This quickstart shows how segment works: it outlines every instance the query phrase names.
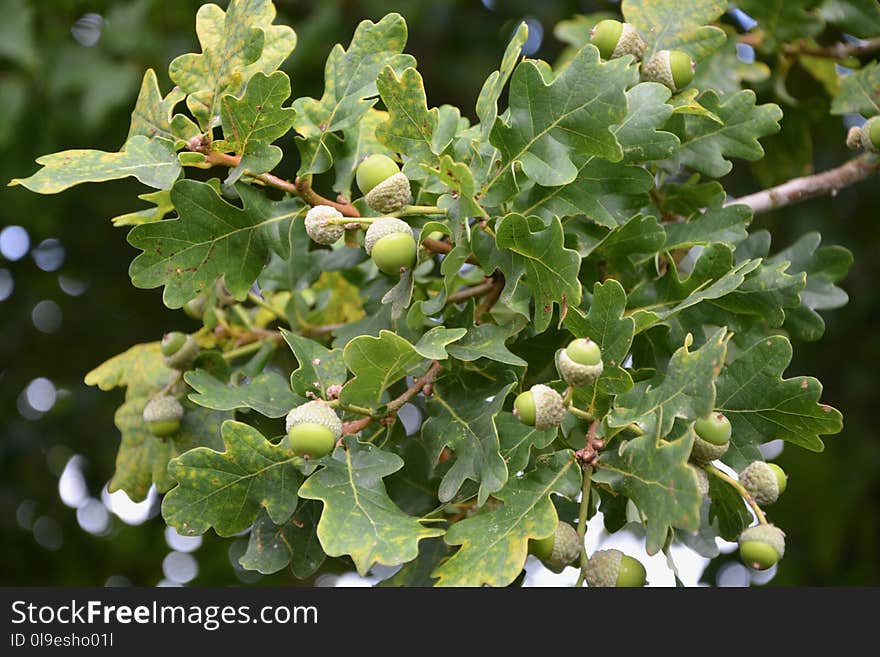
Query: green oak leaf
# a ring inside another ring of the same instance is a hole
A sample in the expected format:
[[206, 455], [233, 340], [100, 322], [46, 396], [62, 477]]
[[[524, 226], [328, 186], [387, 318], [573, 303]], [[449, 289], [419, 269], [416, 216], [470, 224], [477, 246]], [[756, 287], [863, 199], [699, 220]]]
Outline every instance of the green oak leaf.
[[433, 150], [433, 136], [438, 124], [439, 111], [435, 108], [429, 111], [421, 74], [414, 68], [405, 68], [399, 78], [391, 66], [385, 66], [378, 75], [376, 85], [381, 98], [389, 114], [388, 119], [377, 128], [376, 135], [380, 142], [393, 151], [401, 153], [425, 163], [436, 161], [436, 154]]
[[324, 92], [320, 100], [306, 97], [297, 99], [293, 105], [297, 112], [295, 127], [300, 136], [298, 144], [302, 159], [298, 175], [318, 174], [330, 169], [333, 163], [330, 140], [334, 133], [353, 127], [376, 102], [377, 89], [376, 80], [380, 71], [388, 64], [397, 72], [416, 64], [410, 55], [402, 54], [407, 38], [407, 26], [400, 14], [390, 13], [377, 23], [367, 20], [361, 22], [356, 28], [348, 51], [339, 44], [334, 46], [326, 62]]
[[168, 473], [179, 483], [165, 497], [162, 503], [162, 513], [166, 523], [174, 527], [183, 535], [202, 534], [212, 527], [219, 536], [233, 536], [252, 525], [261, 509], [265, 509], [272, 521], [279, 524], [287, 521], [295, 510], [298, 502], [297, 492], [303, 479], [300, 469], [306, 462], [287, 448], [271, 444], [259, 431], [244, 423], [228, 420], [220, 426], [225, 451], [219, 451], [204, 447], [195, 448], [172, 460], [168, 465]]
[[175, 209], [171, 201], [170, 190], [162, 190], [138, 195], [139, 199], [155, 204], [153, 207], [120, 215], [115, 217], [111, 220], [114, 226], [131, 226], [159, 221]]
[[496, 425], [499, 436], [500, 452], [507, 465], [507, 470], [517, 476], [528, 464], [532, 451], [546, 449], [556, 437], [558, 432], [555, 428], [540, 431], [521, 422], [513, 413], [504, 411], [498, 414], [496, 418]]
[[[184, 91], [176, 86], [164, 99], [159, 89], [157, 76], [152, 68], [148, 68], [144, 75], [138, 97], [133, 111], [127, 141], [136, 136], [141, 135], [151, 139], [160, 139], [168, 142], [172, 150], [175, 143], [183, 136], [176, 133], [172, 126], [172, 117], [174, 108], [186, 95]], [[186, 137], [194, 136], [191, 134]]]
[[707, 58], [724, 43], [726, 36], [722, 29], [708, 24], [715, 22], [727, 9], [727, 3], [722, 0], [692, 0], [688, 2], [680, 2], [676, 0], [623, 0], [621, 10], [626, 21], [634, 25], [648, 44], [648, 49], [643, 57], [648, 58], [655, 52], [663, 49], [685, 51], [696, 60]]
[[466, 217], [488, 217], [487, 213], [474, 198], [476, 186], [470, 167], [460, 162], [456, 162], [448, 155], [442, 155], [436, 168], [431, 168], [423, 165], [427, 170], [450, 188], [456, 194], [455, 202], [458, 206], [458, 215]]
[[187, 95], [187, 105], [204, 131], [213, 126], [220, 112], [220, 99], [227, 94], [237, 95], [252, 76], [258, 72], [268, 74], [277, 69], [296, 47], [296, 33], [287, 25], [272, 25], [276, 12], [272, 0], [232, 0], [225, 12], [215, 4], [201, 5], [196, 16], [196, 28], [202, 52], [180, 55], [169, 64], [169, 76]]
[[815, 452], [821, 452], [825, 447], [819, 435], [839, 433], [842, 429], [842, 417], [839, 411], [818, 401], [823, 388], [816, 378], [802, 376], [783, 380], [782, 375], [792, 359], [792, 346], [784, 336], [769, 336], [744, 351], [722, 371], [717, 380], [717, 399], [715, 407], [729, 417], [732, 427], [731, 447], [723, 460], [738, 470], [761, 456], [757, 446], [775, 439], [781, 439]]
[[244, 93], [241, 99], [231, 95], [224, 95], [220, 103], [222, 124], [227, 147], [241, 157], [240, 164], [231, 170], [225, 182], [232, 185], [244, 172], [259, 174], [272, 170], [281, 161], [283, 154], [281, 149], [271, 144], [286, 134], [293, 125], [296, 112], [291, 108], [282, 108], [282, 103], [291, 95], [290, 79], [284, 72], [276, 71], [270, 77], [258, 72], [248, 82]]
[[165, 366], [159, 342], [132, 345], [128, 350], [109, 359], [86, 374], [84, 381], [86, 385], [96, 386], [105, 392], [117, 387], [126, 387], [128, 395], [135, 397], [144, 397], [165, 386], [174, 372]]
[[328, 349], [319, 343], [315, 341], [282, 328], [281, 333], [299, 363], [298, 367], [290, 376], [290, 386], [299, 397], [307, 397], [311, 394], [327, 399], [327, 389], [331, 386], [345, 383], [348, 373], [341, 349]]
[[170, 189], [181, 172], [181, 167], [173, 150], [162, 140], [152, 140], [142, 135], [135, 135], [127, 141], [119, 152], [109, 152], [85, 149], [68, 150], [39, 157], [36, 162], [43, 167], [30, 177], [10, 180], [9, 186], [21, 185], [34, 192], [42, 194], [54, 194], [83, 183], [115, 180], [133, 176], [143, 184], [158, 189]]
[[562, 226], [559, 220], [554, 218], [547, 227], [537, 216], [528, 218], [514, 213], [503, 217], [496, 226], [495, 242], [498, 248], [507, 252], [509, 259], [506, 263], [493, 254], [493, 260], [486, 264], [500, 267], [505, 277], [505, 287], [501, 296], [502, 302], [511, 299], [523, 277], [535, 301], [534, 320], [536, 330], [543, 331], [550, 323], [554, 304], [576, 306], [581, 302], [581, 287], [577, 277], [580, 265], [580, 258], [576, 252], [564, 247]]
[[737, 540], [742, 531], [752, 523], [752, 516], [740, 494], [726, 482], [708, 473], [709, 489], [708, 495], [711, 500], [708, 519], [712, 522], [717, 524], [719, 535], [726, 540], [731, 541]]
[[510, 332], [503, 327], [493, 324], [483, 324], [469, 327], [464, 337], [448, 348], [448, 353], [458, 360], [469, 362], [484, 358], [514, 366], [526, 366], [526, 361], [510, 351], [505, 344], [510, 337]]
[[593, 290], [593, 296], [588, 313], [584, 315], [577, 309], [571, 308], [564, 321], [564, 325], [576, 339], [586, 337], [598, 344], [602, 350], [603, 371], [600, 379], [622, 378], [629, 379], [629, 374], [620, 368], [629, 353], [635, 331], [635, 321], [630, 317], [624, 316], [627, 300], [624, 288], [615, 279], [610, 279], [603, 283], [595, 283]]
[[761, 0], [737, 0], [738, 7], [756, 21], [763, 28], [765, 36], [760, 48], [764, 52], [773, 52], [783, 43], [820, 34], [824, 27], [824, 20], [812, 10], [816, 0], [786, 0], [782, 2], [765, 2]]
[[338, 447], [330, 458], [323, 461], [323, 467], [308, 478], [298, 491], [301, 498], [323, 501], [324, 507], [317, 529], [317, 535], [325, 554], [336, 557], [349, 554], [363, 577], [375, 563], [392, 566], [408, 562], [417, 557], [419, 540], [444, 534], [442, 529], [422, 526], [417, 518], [407, 515], [396, 506], [386, 492], [383, 478], [401, 469], [403, 461], [396, 455], [350, 437], [345, 438], [343, 447]]
[[197, 447], [211, 448], [220, 447], [220, 427], [223, 421], [231, 418], [231, 414], [200, 408], [187, 408], [178, 433], [167, 439], [158, 438], [149, 431], [143, 420], [143, 410], [150, 397], [133, 396], [129, 393], [125, 402], [115, 413], [114, 421], [121, 434], [121, 441], [116, 458], [115, 472], [108, 485], [108, 492], [123, 490], [135, 503], [146, 499], [151, 485], [155, 485], [158, 493], [164, 493], [173, 487], [175, 482], [167, 469], [170, 460]]
[[508, 475], [507, 467], [501, 455], [495, 417], [501, 411], [506, 397], [516, 383], [516, 376], [511, 369], [499, 367], [482, 372], [472, 372], [465, 368], [452, 372], [446, 372], [434, 382], [434, 388], [426, 403], [427, 418], [422, 426], [422, 437], [430, 451], [430, 461], [436, 463], [444, 447], [449, 447], [455, 454], [454, 462], [440, 482], [438, 497], [443, 502], [451, 500], [467, 480], [479, 483], [478, 502], [481, 506], [489, 496], [503, 487]]
[[266, 574], [274, 573], [289, 565], [295, 577], [301, 581], [310, 577], [320, 568], [326, 557], [317, 538], [316, 529], [321, 510], [320, 505], [312, 501], [306, 501], [299, 505], [291, 518], [280, 524], [274, 523], [265, 510], [260, 511], [251, 531], [246, 552], [240, 557], [239, 562], [243, 568]]
[[413, 348], [416, 352], [424, 358], [434, 360], [447, 360], [449, 353], [448, 345], [459, 342], [467, 333], [467, 329], [463, 328], [458, 328], [448, 329], [444, 327], [434, 327], [423, 334]]
[[778, 106], [772, 103], [757, 105], [754, 91], [746, 90], [723, 98], [710, 89], [699, 96], [700, 104], [718, 116], [722, 122], [722, 126], [710, 117], [692, 114], [676, 114], [668, 125], [680, 139], [681, 147], [676, 157], [681, 163], [705, 175], [718, 178], [728, 174], [733, 166], [728, 158], [736, 157], [751, 161], [759, 160], [765, 153], [757, 139], [779, 131], [782, 112]]
[[667, 159], [680, 147], [678, 137], [670, 132], [662, 129], [673, 112], [672, 106], [668, 104], [671, 92], [665, 85], [653, 82], [643, 82], [628, 89], [626, 93], [628, 109], [626, 117], [621, 124], [612, 128], [623, 150], [624, 162], [640, 162]]
[[343, 352], [344, 362], [354, 376], [343, 387], [339, 397], [341, 404], [351, 404], [375, 409], [381, 407], [384, 393], [392, 384], [408, 375], [416, 372], [425, 359], [407, 340], [388, 330], [381, 330], [378, 338], [367, 335], [360, 335], [347, 343]]
[[419, 554], [416, 559], [405, 564], [399, 571], [389, 578], [381, 581], [375, 586], [382, 587], [432, 587], [436, 580], [431, 575], [437, 566], [448, 556], [450, 549], [440, 537], [427, 540], [421, 541], [419, 545]]
[[683, 346], [674, 352], [665, 373], [659, 373], [650, 379], [636, 383], [632, 390], [615, 398], [613, 409], [606, 419], [609, 427], [620, 428], [635, 423], [648, 435], [664, 437], [669, 433], [676, 418], [692, 421], [711, 412], [716, 406], [715, 380], [724, 363], [728, 338], [726, 330], [722, 328], [709, 337], [704, 345], [693, 351], [689, 349], [693, 340], [691, 335], [686, 336]]
[[518, 65], [512, 77], [509, 91], [510, 103], [509, 114], [498, 118], [491, 132], [490, 141], [500, 152], [497, 171], [483, 186], [479, 195], [483, 196], [495, 186], [503, 182], [502, 200], [511, 196], [511, 171], [517, 163], [528, 178], [548, 188], [574, 182], [578, 171], [570, 155], [594, 155], [613, 161], [622, 160], [623, 152], [610, 127], [625, 120], [627, 108], [625, 89], [634, 81], [635, 71], [629, 58], [618, 58], [605, 63], [601, 62], [596, 48], [589, 44], [579, 51], [570, 64], [551, 82], [546, 79], [541, 66], [534, 60], [525, 60]]
[[552, 534], [558, 523], [557, 512], [550, 498], [552, 493], [574, 499], [580, 491], [581, 475], [572, 451], [563, 450], [538, 459], [535, 469], [524, 476], [510, 479], [507, 485], [493, 496], [504, 504], [500, 507], [488, 510], [455, 523], [448, 531], [445, 537], [446, 544], [462, 546], [431, 574], [438, 579], [436, 586], [507, 586], [519, 575], [527, 559], [529, 539], [541, 539]]
[[645, 517], [646, 529], [646, 549], [649, 554], [656, 554], [664, 545], [670, 527], [696, 533], [700, 527], [700, 509], [702, 498], [698, 488], [696, 474], [688, 464], [688, 460], [693, 442], [691, 434], [671, 442], [659, 441], [653, 432], [622, 443], [617, 449], [609, 449], [604, 451], [593, 475], [594, 482], [607, 484], [616, 492], [632, 500]]
[[305, 398], [292, 393], [287, 380], [279, 373], [270, 371], [262, 373], [249, 380], [246, 384], [234, 385], [225, 383], [204, 370], [196, 369], [185, 373], [184, 379], [195, 391], [189, 395], [190, 401], [206, 408], [228, 411], [248, 408], [268, 417], [275, 418], [284, 416], [293, 408], [305, 402]]
[[344, 140], [337, 142], [333, 155], [335, 178], [333, 189], [347, 197], [352, 198], [352, 185], [355, 179], [357, 167], [363, 159], [374, 154], [395, 155], [379, 141], [376, 131], [387, 119], [389, 113], [374, 109], [369, 109], [356, 124], [343, 130]]
[[748, 234], [746, 229], [752, 219], [752, 212], [748, 206], [740, 205], [733, 205], [725, 207], [716, 204], [711, 207], [707, 207], [703, 213], [695, 215], [685, 222], [671, 223], [665, 227], [666, 237], [666, 243], [663, 248], [667, 250], [690, 247], [699, 244], [708, 244], [716, 242], [721, 242], [731, 245], [735, 245], [744, 240]]
[[262, 270], [270, 251], [274, 249], [283, 257], [285, 248], [290, 249], [287, 237], [290, 223], [294, 217], [305, 214], [305, 206], [298, 200], [274, 203], [257, 189], [245, 184], [236, 186], [245, 207], [239, 208], [223, 200], [212, 185], [192, 180], [180, 180], [171, 190], [171, 200], [179, 215], [179, 219], [143, 224], [133, 228], [128, 237], [129, 243], [143, 251], [131, 264], [130, 275], [135, 287], [149, 289], [165, 285], [163, 300], [169, 308], [179, 308], [224, 276], [226, 288], [237, 299], [242, 300]]
[[800, 293], [804, 288], [806, 276], [803, 272], [792, 275], [785, 272], [790, 266], [787, 262], [762, 262], [760, 267], [749, 273], [739, 287], [723, 297], [711, 301], [711, 303], [729, 312], [753, 316], [765, 321], [773, 328], [783, 325], [786, 315], [787, 309], [796, 307], [800, 302]]
[[394, 322], [401, 317], [406, 311], [411, 301], [414, 288], [414, 278], [412, 268], [402, 271], [398, 280], [382, 297], [381, 302], [390, 306], [391, 310], [391, 318]]
[[655, 217], [636, 214], [624, 224], [611, 230], [597, 241], [588, 240], [581, 245], [581, 251], [585, 256], [590, 255], [594, 260], [599, 258], [606, 263], [606, 269], [609, 274], [616, 274], [619, 279], [626, 280], [635, 279], [635, 264], [650, 254], [656, 253], [662, 246], [666, 238], [665, 230]]
[[483, 141], [487, 140], [498, 115], [498, 101], [516, 65], [528, 36], [528, 25], [523, 21], [518, 26], [506, 48], [502, 58], [500, 68], [492, 72], [483, 84], [476, 103], [476, 114], [480, 121], [481, 137]]
[[759, 83], [766, 81], [771, 75], [771, 69], [767, 64], [759, 60], [745, 61], [740, 59], [737, 46], [741, 44], [735, 30], [727, 27], [727, 39], [721, 48], [710, 57], [699, 62], [696, 69], [694, 78], [690, 86], [696, 89], [706, 89], [710, 88], [726, 95], [732, 95], [747, 87], [754, 87]]
[[860, 114], [867, 119], [880, 113], [880, 94], [877, 90], [880, 86], [880, 62], [872, 62], [846, 76], [840, 86], [840, 92], [831, 102], [831, 114]]

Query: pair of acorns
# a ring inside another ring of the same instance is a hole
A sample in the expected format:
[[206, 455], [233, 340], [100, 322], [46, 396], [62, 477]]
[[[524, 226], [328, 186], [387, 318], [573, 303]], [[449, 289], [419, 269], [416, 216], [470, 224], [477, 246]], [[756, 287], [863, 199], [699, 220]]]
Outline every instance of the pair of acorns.
[[[589, 560], [584, 573], [586, 582], [592, 587], [644, 587], [647, 571], [639, 561], [615, 549], [596, 551]], [[544, 539], [530, 539], [528, 551], [538, 558], [552, 571], [558, 573], [580, 556], [581, 540], [576, 531], [571, 525], [563, 521], [559, 521], [553, 533]]]
[[[399, 169], [397, 164], [388, 155], [374, 154], [367, 158], [359, 165], [356, 175], [357, 182], [368, 206], [374, 210], [385, 213], [395, 212], [411, 202], [412, 197], [409, 179]], [[395, 275], [415, 264], [417, 257], [417, 248], [412, 229], [406, 222], [395, 217], [384, 216], [371, 220], [365, 235], [365, 250], [379, 269], [386, 274]], [[358, 223], [356, 219], [345, 218], [339, 210], [329, 205], [317, 205], [308, 211], [305, 220], [306, 231], [312, 240], [322, 245], [331, 245], [341, 238], [347, 224]]]
[[[597, 48], [604, 59], [611, 59], [629, 54], [641, 60], [647, 45], [633, 25], [610, 19], [599, 21], [591, 31], [591, 43]], [[694, 77], [695, 63], [687, 53], [677, 50], [659, 50], [648, 60], [643, 62], [641, 68], [642, 80], [662, 83], [673, 91], [686, 87]]]
[[[785, 550], [785, 533], [772, 524], [762, 523], [744, 530], [738, 540], [741, 560], [754, 569], [763, 570], [768, 569], [781, 559]], [[727, 451], [732, 433], [731, 423], [723, 413], [714, 412], [704, 417], [698, 418], [694, 425], [695, 432], [694, 443], [691, 454], [691, 460], [701, 464], [705, 464], [721, 457]], [[783, 469], [775, 464], [762, 461], [754, 461], [741, 471], [738, 476], [741, 485], [760, 506], [774, 503], [787, 487], [787, 476]]]
[[[565, 349], [558, 350], [556, 358], [556, 365], [561, 378], [572, 387], [582, 387], [592, 384], [602, 373], [604, 368], [601, 350], [597, 344], [588, 338], [579, 338], [570, 342]], [[561, 396], [554, 389], [542, 384], [535, 384], [527, 391], [520, 393], [514, 401], [514, 413], [520, 421], [541, 431], [559, 426], [565, 414], [565, 405]]]
[[[164, 394], [160, 394], [151, 398], [144, 407], [142, 418], [148, 430], [157, 437], [166, 438], [178, 433], [185, 412], [183, 407], [176, 397]], [[164, 335], [160, 345], [163, 361], [166, 367], [183, 372], [190, 368], [193, 364], [200, 351], [200, 347], [192, 336], [174, 330]]]

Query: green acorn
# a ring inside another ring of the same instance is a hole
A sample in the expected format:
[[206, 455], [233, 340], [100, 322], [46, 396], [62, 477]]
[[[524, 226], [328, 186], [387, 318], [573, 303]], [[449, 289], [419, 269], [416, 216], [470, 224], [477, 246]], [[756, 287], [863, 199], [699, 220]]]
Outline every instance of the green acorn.
[[650, 60], [642, 64], [641, 75], [643, 80], [662, 83], [673, 91], [684, 88], [693, 78], [696, 65], [687, 53], [680, 51], [660, 50]]
[[341, 212], [335, 208], [325, 205], [316, 205], [309, 210], [305, 218], [305, 227], [308, 235], [316, 243], [324, 245], [332, 245], [341, 238], [344, 233], [344, 225], [330, 222], [342, 220], [343, 216]]
[[539, 559], [552, 571], [559, 573], [579, 556], [581, 543], [576, 531], [570, 524], [559, 521], [553, 534], [543, 539], [534, 539], [529, 541], [529, 551]]
[[615, 549], [597, 551], [591, 556], [584, 572], [585, 578], [590, 587], [641, 587], [645, 585], [646, 573], [644, 566], [637, 560]]
[[771, 567], [784, 556], [785, 548], [785, 533], [772, 524], [759, 524], [743, 531], [739, 538], [740, 557], [745, 564], [757, 570], [765, 570]]
[[363, 160], [357, 168], [356, 177], [358, 186], [362, 194], [367, 194], [378, 185], [390, 177], [399, 172], [399, 168], [396, 162], [386, 155], [382, 154], [373, 154]]
[[200, 349], [194, 338], [181, 332], [175, 331], [164, 334], [160, 346], [161, 351], [165, 365], [170, 368], [182, 371], [189, 369], [199, 353]]
[[862, 127], [860, 131], [861, 141], [862, 147], [871, 152], [880, 152], [880, 116], [875, 116], [867, 121]]
[[697, 463], [705, 464], [717, 459], [725, 454], [729, 446], [729, 441], [731, 434], [731, 426], [729, 420], [721, 413], [712, 413], [707, 416], [697, 419], [694, 425], [695, 436], [690, 459]]
[[600, 21], [594, 26], [590, 33], [591, 42], [598, 48], [603, 59], [617, 58], [629, 54], [633, 55], [640, 59], [647, 45], [633, 25], [610, 19]]
[[193, 319], [199, 320], [203, 320], [204, 313], [208, 300], [206, 294], [200, 294], [183, 305], [183, 312]]
[[542, 384], [535, 384], [527, 391], [520, 393], [516, 398], [514, 404], [514, 414], [526, 425], [533, 426], [540, 431], [559, 426], [565, 414], [565, 407], [561, 396], [554, 389]]
[[578, 338], [569, 343], [566, 348], [557, 352], [556, 365], [562, 379], [567, 383], [575, 387], [582, 387], [592, 384], [602, 374], [604, 366], [602, 360], [601, 350], [597, 344], [588, 338]]
[[412, 228], [403, 220], [393, 217], [381, 217], [371, 223], [365, 235], [365, 249], [379, 269], [389, 275], [400, 275], [401, 269], [409, 269], [415, 264], [417, 256], [417, 246], [414, 239]]
[[761, 461], [753, 461], [739, 475], [740, 482], [759, 505], [766, 505], [774, 503], [785, 489], [787, 482], [787, 477], [784, 471], [778, 465]]
[[332, 451], [342, 434], [343, 424], [333, 409], [325, 401], [315, 400], [306, 403], [291, 410], [286, 417], [286, 427], [287, 433], [284, 443], [297, 454], [310, 458], [321, 458]]
[[374, 187], [365, 197], [366, 204], [375, 211], [383, 213], [390, 213], [398, 210], [411, 202], [412, 196], [409, 178], [404, 174], [400, 172], [389, 177]]
[[165, 395], [159, 395], [150, 399], [144, 408], [142, 418], [150, 432], [155, 436], [164, 438], [175, 434], [179, 431], [184, 412], [182, 405], [176, 398]]

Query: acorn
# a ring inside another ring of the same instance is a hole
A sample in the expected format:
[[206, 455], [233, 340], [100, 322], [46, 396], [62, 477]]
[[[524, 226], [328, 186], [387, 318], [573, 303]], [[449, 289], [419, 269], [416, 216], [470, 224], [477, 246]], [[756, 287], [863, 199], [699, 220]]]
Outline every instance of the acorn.
[[641, 71], [642, 79], [648, 81], [658, 82], [675, 91], [684, 87], [693, 80], [696, 64], [687, 53], [675, 50], [660, 50], [648, 61], [643, 63]]
[[753, 461], [739, 475], [739, 481], [759, 505], [766, 505], [774, 503], [785, 489], [787, 484], [787, 477], [784, 471], [778, 465], [761, 461]]
[[743, 531], [739, 538], [739, 547], [741, 560], [747, 565], [757, 570], [766, 570], [775, 564], [784, 556], [785, 548], [785, 533], [775, 525], [769, 524], [759, 524]]
[[291, 410], [286, 417], [286, 428], [287, 434], [284, 440], [287, 446], [297, 454], [309, 458], [320, 458], [331, 452], [342, 435], [343, 424], [335, 412], [325, 401], [317, 400], [305, 403]]
[[597, 551], [591, 556], [584, 572], [585, 579], [590, 587], [641, 587], [645, 585], [646, 573], [644, 566], [637, 560], [615, 549]]
[[417, 256], [417, 246], [413, 236], [412, 228], [403, 220], [393, 217], [380, 217], [371, 223], [365, 234], [365, 249], [379, 269], [385, 273], [391, 275], [399, 274], [401, 270], [410, 268], [415, 264]]
[[362, 194], [367, 194], [378, 185], [400, 171], [396, 162], [386, 155], [382, 154], [373, 154], [363, 160], [358, 167], [356, 173], [356, 180], [359, 188]]
[[314, 242], [324, 245], [332, 245], [341, 238], [345, 231], [344, 224], [330, 222], [343, 220], [343, 214], [335, 208], [325, 205], [318, 205], [311, 208], [306, 215], [304, 222], [307, 234]]
[[861, 143], [864, 148], [871, 152], [880, 152], [880, 116], [875, 116], [867, 121], [862, 127], [860, 131]]
[[514, 413], [523, 423], [541, 431], [556, 427], [561, 423], [565, 413], [565, 407], [561, 396], [554, 389], [542, 384], [536, 384], [527, 391], [520, 393], [516, 398], [514, 404]]
[[410, 182], [407, 176], [400, 171], [377, 185], [366, 194], [365, 199], [368, 206], [377, 212], [386, 213], [397, 211], [412, 201]]
[[576, 531], [571, 525], [559, 520], [553, 534], [543, 539], [534, 539], [529, 541], [529, 552], [538, 558], [552, 571], [558, 573], [579, 557], [581, 542]]
[[729, 420], [721, 413], [716, 412], [702, 418], [697, 419], [694, 425], [695, 433], [694, 441], [690, 457], [696, 463], [705, 464], [717, 459], [724, 455], [727, 451], [731, 434], [731, 426]]
[[195, 339], [191, 336], [178, 331], [172, 331], [164, 335], [160, 344], [160, 348], [165, 365], [169, 368], [184, 371], [190, 368], [199, 353], [200, 349]]
[[179, 431], [184, 413], [184, 409], [178, 400], [172, 396], [158, 395], [149, 400], [144, 408], [142, 417], [149, 431], [155, 436], [164, 438], [175, 434]]
[[634, 26], [630, 24], [611, 19], [601, 20], [590, 31], [590, 40], [598, 49], [603, 59], [616, 58], [630, 54], [640, 59], [647, 45]]
[[557, 352], [556, 365], [562, 379], [567, 383], [575, 387], [583, 387], [591, 384], [597, 380], [602, 373], [604, 368], [601, 351], [598, 345], [588, 338], [578, 338], [569, 343], [566, 348]]

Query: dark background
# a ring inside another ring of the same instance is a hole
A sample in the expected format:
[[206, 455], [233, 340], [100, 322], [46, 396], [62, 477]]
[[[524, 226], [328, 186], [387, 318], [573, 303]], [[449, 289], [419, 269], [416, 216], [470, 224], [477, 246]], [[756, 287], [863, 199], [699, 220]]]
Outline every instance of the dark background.
[[[28, 232], [32, 252], [12, 262], [0, 255], [0, 300], [11, 276], [13, 289], [0, 306], [0, 585], [100, 585], [108, 581], [152, 586], [163, 578], [163, 560], [170, 553], [157, 507], [143, 524], [129, 525], [114, 516], [96, 535], [82, 529], [94, 507], [74, 509], [59, 497], [59, 477], [74, 454], [89, 494], [98, 500], [111, 474], [119, 437], [112, 418], [123, 391], [103, 393], [82, 383], [86, 371], [137, 342], [156, 340], [168, 329], [194, 327], [191, 319], [163, 307], [160, 290], [137, 290], [130, 285], [126, 269], [135, 252], [109, 218], [144, 207], [134, 195], [151, 191], [130, 180], [78, 187], [55, 196], [38, 196], [20, 188], [0, 187], [0, 229], [17, 224]], [[880, 278], [880, 240], [877, 235], [880, 188], [875, 179], [828, 197], [757, 218], [752, 228], [770, 228], [778, 249], [808, 230], [821, 230], [825, 244], [840, 244], [854, 251], [855, 264], [842, 286], [852, 299], [847, 307], [826, 314], [827, 333], [819, 343], [795, 344], [795, 358], [786, 375], [813, 374], [826, 385], [823, 400], [843, 410], [845, 431], [828, 439], [824, 455], [788, 447], [777, 460], [791, 476], [787, 493], [772, 510], [772, 519], [788, 532], [789, 549], [773, 585], [880, 585], [880, 527], [875, 509], [880, 499], [880, 453], [874, 400], [880, 348], [874, 334], [878, 324], [877, 283]], [[32, 174], [37, 156], [69, 148], [118, 149], [126, 136], [130, 114], [145, 67], [155, 68], [164, 92], [168, 91], [167, 64], [179, 53], [197, 51], [194, 24], [197, 0], [30, 0], [4, 0], [0, 13], [0, 182]], [[324, 61], [333, 43], [347, 44], [358, 21], [398, 10], [411, 27], [408, 51], [417, 57], [431, 106], [450, 102], [469, 116], [484, 78], [495, 67], [518, 20], [529, 17], [544, 30], [535, 55], [551, 61], [564, 47], [553, 35], [553, 25], [575, 13], [615, 9], [616, 3], [431, 0], [278, 2], [279, 21], [294, 26], [300, 42], [283, 69], [291, 75], [294, 96], [322, 94]], [[812, 168], [832, 168], [846, 159], [841, 118], [828, 116], [825, 93], [805, 74], [795, 69], [788, 79], [789, 105], [774, 97], [772, 80], [757, 89], [761, 102], [780, 102], [786, 115], [782, 125], [803, 125], [812, 141]], [[192, 584], [291, 583], [285, 572], [262, 578], [245, 574], [233, 566], [247, 539], [220, 539], [209, 533], [197, 551], [198, 573]], [[50, 411], [40, 413], [29, 405], [26, 389], [38, 377], [50, 380], [58, 394]], [[748, 164], [739, 162], [724, 182], [734, 195], [759, 189]], [[287, 141], [280, 175], [292, 176], [296, 167], [293, 143]], [[789, 148], [782, 136], [763, 140], [767, 150]], [[56, 304], [62, 321], [55, 327], [44, 325], [54, 312], [47, 300]], [[761, 182], [779, 182], [764, 168]]]

